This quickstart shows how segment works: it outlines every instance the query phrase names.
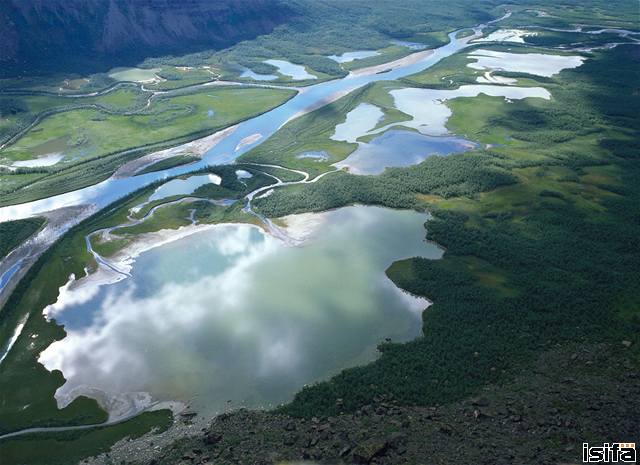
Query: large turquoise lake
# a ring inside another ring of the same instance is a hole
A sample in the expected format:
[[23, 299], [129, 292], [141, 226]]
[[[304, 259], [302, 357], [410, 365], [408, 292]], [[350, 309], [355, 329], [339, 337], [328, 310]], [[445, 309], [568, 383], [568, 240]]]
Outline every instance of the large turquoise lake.
[[377, 345], [385, 340], [407, 341], [421, 334], [421, 314], [429, 302], [406, 294], [385, 277], [385, 270], [394, 260], [417, 256], [440, 258], [442, 250], [425, 240], [425, 214], [372, 207], [355, 206], [324, 213], [288, 217], [288, 233], [300, 240], [295, 247], [252, 226], [231, 224], [212, 227], [142, 253], [136, 260], [129, 279], [99, 286], [81, 280], [62, 292], [57, 304], [46, 309], [48, 315], [64, 325], [68, 335], [45, 350], [40, 359], [48, 369], [60, 369], [68, 381], [56, 394], [62, 405], [83, 392], [106, 398], [147, 395], [150, 399], [190, 401], [195, 409], [209, 415], [235, 406], [265, 407], [288, 401], [303, 385], [327, 378], [342, 369], [375, 359]]

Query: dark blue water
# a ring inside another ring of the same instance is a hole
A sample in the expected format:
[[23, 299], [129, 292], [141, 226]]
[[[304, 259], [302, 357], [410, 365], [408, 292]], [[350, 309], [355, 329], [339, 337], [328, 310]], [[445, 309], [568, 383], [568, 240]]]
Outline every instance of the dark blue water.
[[466, 151], [474, 148], [478, 145], [460, 137], [436, 136], [429, 136], [414, 132], [399, 130], [390, 130], [366, 143], [362, 143], [357, 150], [344, 160], [335, 165], [339, 167], [347, 167], [352, 174], [372, 175], [379, 174], [389, 167], [399, 167], [415, 165], [423, 161], [428, 157], [434, 155], [446, 155]]

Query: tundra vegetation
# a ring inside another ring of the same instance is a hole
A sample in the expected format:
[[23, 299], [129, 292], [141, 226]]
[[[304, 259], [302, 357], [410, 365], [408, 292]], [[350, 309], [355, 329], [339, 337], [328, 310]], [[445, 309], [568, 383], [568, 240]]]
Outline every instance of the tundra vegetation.
[[[142, 107], [125, 106], [116, 111], [100, 104], [85, 104], [82, 98], [74, 99], [75, 106], [66, 106], [45, 110], [46, 118], [39, 111], [40, 105], [46, 105], [38, 100], [49, 97], [32, 96], [22, 102], [36, 123], [16, 140], [0, 151], [0, 157], [7, 164], [22, 160], [35, 158], [34, 153], [60, 152], [65, 158], [52, 166], [14, 169], [4, 168], [0, 175], [1, 204], [5, 205], [38, 199], [92, 185], [110, 176], [119, 166], [144, 154], [200, 138], [267, 111], [281, 104], [296, 93], [292, 90], [278, 89], [230, 87], [216, 87], [187, 90], [151, 99]], [[97, 98], [106, 99], [114, 105], [111, 92]], [[17, 97], [13, 96], [10, 101], [15, 102]]]

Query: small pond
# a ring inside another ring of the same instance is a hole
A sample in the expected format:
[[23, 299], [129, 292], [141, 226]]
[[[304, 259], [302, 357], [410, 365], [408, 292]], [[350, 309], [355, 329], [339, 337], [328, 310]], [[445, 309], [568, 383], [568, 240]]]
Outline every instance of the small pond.
[[512, 72], [527, 73], [540, 76], [550, 77], [558, 73], [564, 69], [569, 69], [581, 66], [585, 59], [584, 57], [575, 55], [558, 55], [534, 53], [514, 53], [502, 52], [490, 50], [478, 49], [467, 55], [477, 61], [466, 65], [471, 68], [481, 70], [500, 70]]
[[347, 63], [352, 61], [371, 57], [379, 55], [379, 52], [373, 50], [371, 51], [360, 51], [346, 52], [340, 55], [331, 55], [327, 57], [339, 63]]
[[348, 168], [350, 173], [364, 175], [373, 175], [382, 173], [388, 167], [397, 167], [408, 166], [420, 163], [428, 157], [434, 155], [447, 155], [451, 153], [462, 152], [475, 148], [476, 144], [461, 138], [443, 136], [433, 137], [414, 132], [395, 130], [390, 130], [366, 143], [361, 143], [358, 149], [341, 162], [334, 164], [340, 168]]
[[325, 161], [329, 160], [330, 156], [329, 155], [326, 151], [307, 151], [296, 155], [296, 158], [301, 159], [312, 159], [316, 161]]
[[203, 175], [197, 175], [191, 176], [185, 179], [174, 179], [162, 185], [155, 190], [153, 194], [149, 197], [149, 201], [160, 200], [160, 199], [176, 195], [187, 195], [192, 193], [200, 186], [211, 183], [219, 185], [221, 183], [221, 179], [218, 175], [212, 174], [207, 174]]
[[336, 125], [334, 133], [331, 137], [332, 140], [354, 143], [360, 137], [365, 135], [371, 130], [375, 128], [379, 121], [383, 118], [384, 114], [380, 108], [374, 105], [366, 103], [360, 103], [357, 107], [347, 113], [346, 118], [344, 122]]
[[263, 62], [269, 64], [278, 68], [278, 72], [283, 75], [287, 76], [294, 80], [298, 80], [317, 79], [317, 76], [309, 73], [303, 65], [294, 64], [284, 60], [269, 59]]

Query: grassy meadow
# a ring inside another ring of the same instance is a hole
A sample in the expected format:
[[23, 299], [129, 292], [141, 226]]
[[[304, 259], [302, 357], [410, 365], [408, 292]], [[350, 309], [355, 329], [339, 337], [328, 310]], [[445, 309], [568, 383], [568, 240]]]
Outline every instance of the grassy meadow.
[[[154, 99], [148, 109], [131, 114], [118, 112], [107, 112], [98, 108], [82, 108], [56, 113], [43, 119], [15, 142], [0, 151], [0, 158], [10, 162], [34, 158], [34, 154], [50, 151], [63, 151], [65, 159], [50, 167], [42, 168], [22, 168], [12, 172], [7, 170], [0, 172], [0, 203], [5, 205], [38, 199], [87, 186], [105, 179], [125, 162], [149, 152], [205, 136], [276, 107], [294, 95], [295, 91], [284, 89], [229, 87], [212, 87]], [[128, 97], [120, 94], [112, 96], [110, 92], [112, 106]]]

